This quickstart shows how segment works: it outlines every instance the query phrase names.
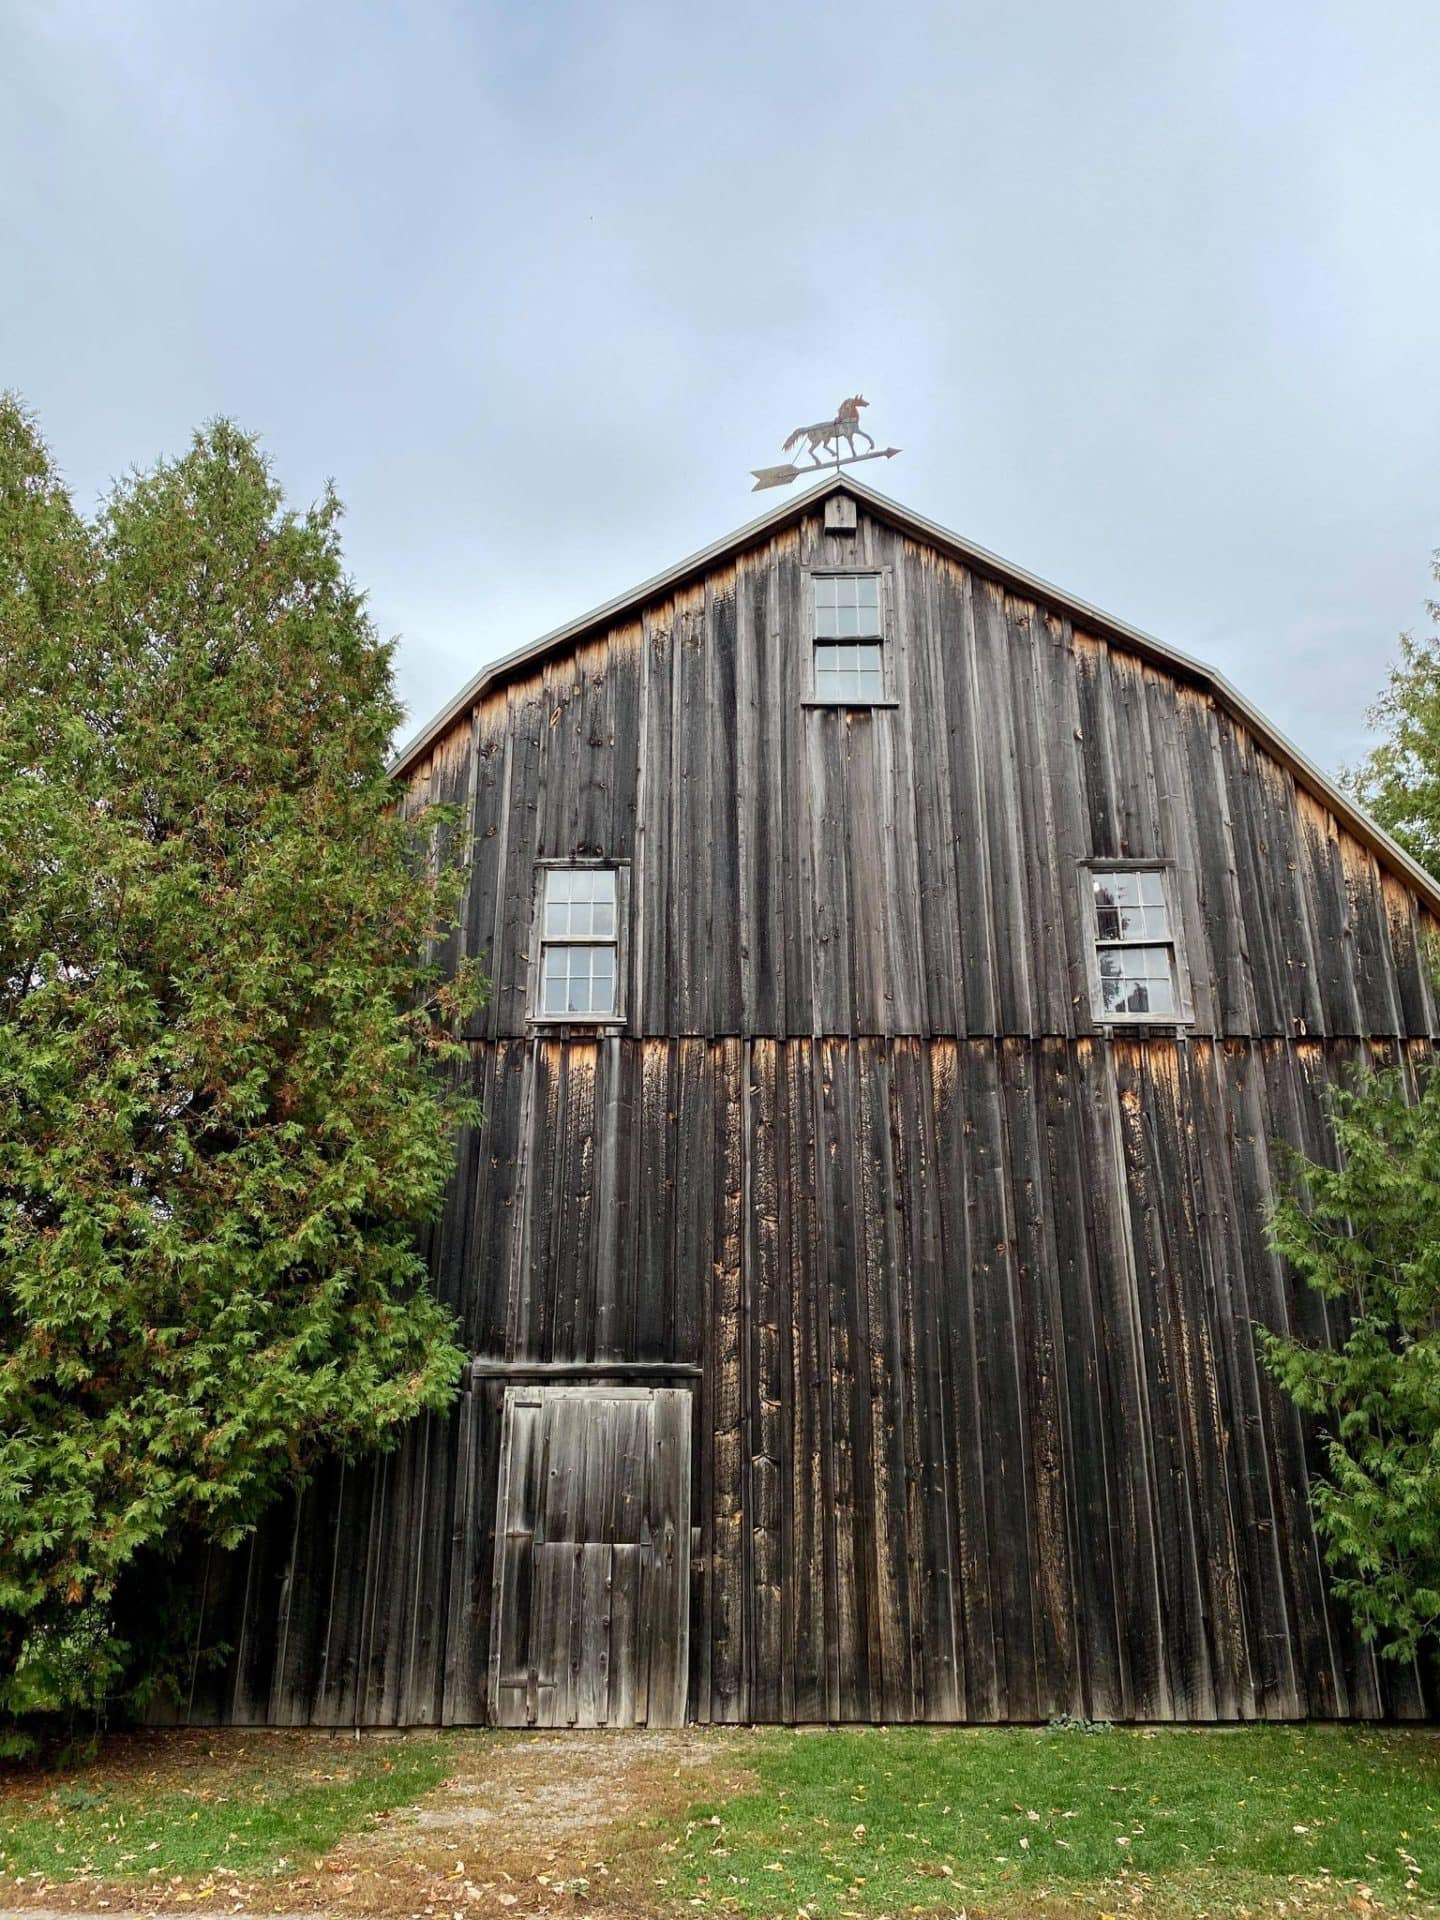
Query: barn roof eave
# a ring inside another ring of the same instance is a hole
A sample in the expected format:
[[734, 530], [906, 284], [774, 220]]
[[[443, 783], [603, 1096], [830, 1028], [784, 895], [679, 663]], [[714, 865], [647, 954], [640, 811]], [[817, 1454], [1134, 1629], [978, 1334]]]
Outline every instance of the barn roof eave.
[[1249, 730], [1317, 798], [1440, 916], [1440, 885], [1317, 766], [1267, 720], [1222, 674], [1165, 642], [1118, 619], [879, 493], [848, 474], [828, 475], [825, 480], [646, 581], [481, 669], [395, 756], [388, 769], [394, 777], [403, 777], [445, 731], [480, 699], [521, 670], [626, 617], [809, 512], [835, 492], [849, 493], [882, 520], [920, 539], [1003, 584], [1066, 615], [1075, 624], [1184, 677], [1206, 691]]

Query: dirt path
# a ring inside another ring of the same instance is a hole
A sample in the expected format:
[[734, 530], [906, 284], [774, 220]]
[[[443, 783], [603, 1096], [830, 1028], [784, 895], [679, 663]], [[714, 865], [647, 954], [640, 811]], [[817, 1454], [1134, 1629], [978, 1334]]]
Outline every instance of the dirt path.
[[326, 1861], [337, 1913], [397, 1914], [420, 1885], [438, 1913], [459, 1908], [467, 1915], [542, 1915], [558, 1911], [642, 1914], [664, 1904], [668, 1879], [659, 1836], [645, 1829], [659, 1815], [679, 1816], [692, 1802], [744, 1786], [746, 1737], [676, 1730], [520, 1736], [496, 1742], [424, 1801], [412, 1816], [395, 1815], [370, 1833], [341, 1844]]
[[678, 1817], [691, 1803], [744, 1788], [752, 1733], [686, 1730], [480, 1736], [457, 1745], [455, 1767], [445, 1782], [415, 1805], [376, 1818], [369, 1830], [341, 1841], [324, 1859], [320, 1870], [260, 1881], [229, 1877], [146, 1889], [127, 1882], [36, 1888], [34, 1905], [0, 1906], [0, 1915], [23, 1915], [25, 1920], [121, 1920], [160, 1913], [240, 1913], [272, 1920], [316, 1920], [316, 1915], [375, 1916], [377, 1920], [519, 1920], [556, 1914], [636, 1917], [656, 1914], [670, 1903], [667, 1855], [656, 1817]]

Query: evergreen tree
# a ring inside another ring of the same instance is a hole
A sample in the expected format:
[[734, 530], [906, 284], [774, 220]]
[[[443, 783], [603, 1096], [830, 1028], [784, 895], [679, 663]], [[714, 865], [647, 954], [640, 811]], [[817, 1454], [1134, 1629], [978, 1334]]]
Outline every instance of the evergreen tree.
[[[1300, 1406], [1318, 1418], [1330, 1472], [1315, 1490], [1314, 1512], [1338, 1593], [1349, 1602], [1367, 1639], [1378, 1639], [1387, 1653], [1408, 1657], [1440, 1627], [1440, 1141], [1440, 1069], [1422, 1069], [1413, 1100], [1398, 1072], [1370, 1074], [1331, 1102], [1340, 1169], [1303, 1162], [1272, 1220], [1272, 1240], [1308, 1283], [1341, 1304], [1347, 1332], [1335, 1348], [1319, 1348], [1261, 1332], [1262, 1353], [1269, 1368]], [[1440, 879], [1440, 634], [1401, 637], [1401, 656], [1369, 717], [1382, 739], [1345, 781], [1358, 800], [1427, 870]], [[1430, 602], [1429, 613], [1440, 624], [1440, 603]]]
[[326, 1451], [351, 1455], [391, 1443], [405, 1420], [448, 1401], [461, 1363], [450, 1316], [429, 1293], [415, 1229], [440, 1207], [463, 1101], [454, 1017], [475, 995], [470, 981], [443, 984], [423, 960], [456, 907], [458, 876], [426, 859], [433, 821], [403, 818], [385, 766], [398, 716], [390, 660], [342, 566], [334, 495], [304, 514], [289, 511], [255, 443], [224, 422], [198, 433], [185, 457], [122, 481], [91, 526], [77, 514], [26, 414], [0, 401], [0, 1712], [16, 1715], [90, 1704], [127, 1677], [114, 1625], [116, 1587], [138, 1556], [194, 1536], [230, 1545]]
[[[1367, 718], [1384, 738], [1347, 777], [1346, 784], [1372, 815], [1431, 874], [1440, 879], [1440, 601], [1430, 601], [1427, 608], [1437, 630], [1419, 639], [1407, 634], [1400, 636], [1401, 661], [1392, 668], [1386, 688]], [[1438, 552], [1432, 563], [1434, 577], [1440, 583], [1440, 556]]]
[[1329, 1473], [1313, 1492], [1316, 1520], [1338, 1593], [1350, 1606], [1365, 1636], [1396, 1657], [1409, 1657], [1440, 1627], [1440, 1069], [1425, 1070], [1413, 1099], [1399, 1072], [1373, 1073], [1332, 1099], [1340, 1166], [1301, 1163], [1271, 1222], [1272, 1243], [1309, 1284], [1340, 1305], [1341, 1334], [1333, 1347], [1315, 1346], [1261, 1331], [1262, 1354], [1270, 1371], [1320, 1428]]

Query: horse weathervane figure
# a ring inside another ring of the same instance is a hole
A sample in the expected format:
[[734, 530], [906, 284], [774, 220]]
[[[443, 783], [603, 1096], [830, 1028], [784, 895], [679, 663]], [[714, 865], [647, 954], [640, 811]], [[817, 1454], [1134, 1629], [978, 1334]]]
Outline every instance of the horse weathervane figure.
[[[868, 460], [893, 457], [901, 450], [894, 447], [876, 449], [874, 440], [859, 424], [859, 411], [870, 403], [858, 394], [842, 401], [833, 419], [798, 428], [783, 442], [782, 451], [789, 453], [805, 440], [809, 457], [808, 465], [788, 464], [753, 470], [756, 491], [787, 484], [809, 471], [829, 468], [833, 470]], [[868, 451], [862, 455], [855, 452], [856, 436], [866, 439]], [[843, 438], [849, 447], [849, 457], [842, 459], [839, 453], [839, 443]], [[822, 460], [816, 451], [821, 448], [827, 448], [832, 458]]]

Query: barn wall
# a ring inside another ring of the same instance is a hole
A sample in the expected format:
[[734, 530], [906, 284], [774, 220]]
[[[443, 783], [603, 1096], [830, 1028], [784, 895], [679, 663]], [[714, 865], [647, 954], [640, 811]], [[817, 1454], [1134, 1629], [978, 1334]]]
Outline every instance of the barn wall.
[[[415, 771], [406, 804], [454, 803], [472, 863], [463, 927], [442, 958], [477, 957], [494, 986], [469, 1036], [484, 1125], [461, 1140], [449, 1208], [429, 1239], [432, 1270], [470, 1351], [491, 1361], [697, 1364], [690, 1709], [699, 1720], [1177, 1718], [1418, 1713], [1416, 1675], [1373, 1663], [1329, 1600], [1307, 1509], [1314, 1442], [1256, 1364], [1254, 1325], [1326, 1331], [1323, 1303], [1291, 1286], [1263, 1242], [1275, 1140], [1323, 1155], [1325, 1093], [1361, 1060], [1427, 1057], [1438, 1019], [1421, 947], [1433, 924], [1407, 889], [1210, 697], [865, 516], [852, 541], [823, 534], [818, 513], [610, 632], [488, 694]], [[502, 1386], [486, 1378], [379, 1464], [330, 1474], [206, 1577], [207, 1633], [232, 1649], [222, 1669], [197, 1671], [192, 1716], [335, 1724], [483, 1719]], [[1090, 1016], [1078, 863], [1107, 856], [1171, 860], [1196, 1018], [1188, 1036], [1097, 1034]], [[627, 1021], [621, 1034], [534, 1032], [526, 1018], [536, 860], [582, 853], [630, 862]], [[853, 561], [886, 568], [896, 706], [860, 714], [807, 707], [802, 568]]]
[[[690, 1711], [701, 1720], [1171, 1718], [1416, 1713], [1424, 1704], [1413, 1672], [1377, 1668], [1328, 1597], [1306, 1509], [1314, 1447], [1255, 1361], [1253, 1323], [1323, 1332], [1325, 1304], [1290, 1285], [1262, 1242], [1273, 1136], [1324, 1153], [1323, 1095], [1358, 1059], [1356, 1043], [862, 1040], [504, 1041], [476, 1049], [487, 1114], [440, 1237], [441, 1281], [476, 1349], [547, 1359], [644, 1358], [699, 1363]], [[216, 1580], [209, 1625], [239, 1650], [194, 1711], [240, 1720], [412, 1723], [483, 1718], [500, 1390], [486, 1381], [377, 1467], [332, 1475]]]

